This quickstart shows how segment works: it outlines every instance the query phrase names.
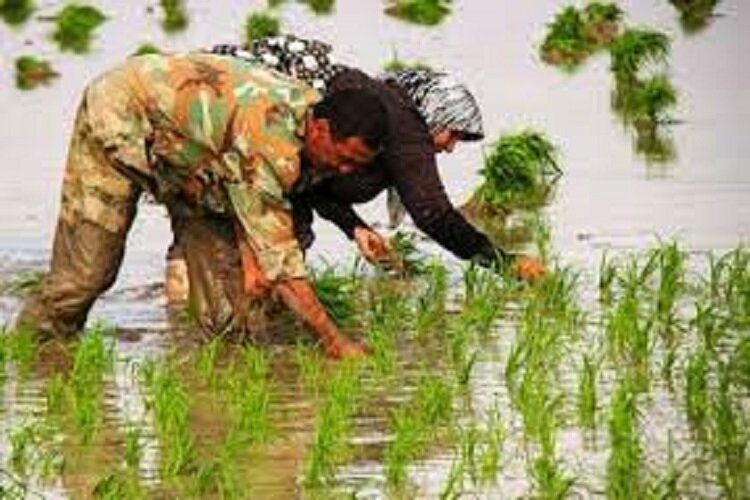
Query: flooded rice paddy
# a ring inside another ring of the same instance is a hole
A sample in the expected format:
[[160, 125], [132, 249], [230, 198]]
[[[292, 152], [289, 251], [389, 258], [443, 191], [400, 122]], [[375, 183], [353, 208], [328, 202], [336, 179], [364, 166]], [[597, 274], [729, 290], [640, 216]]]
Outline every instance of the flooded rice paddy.
[[[630, 23], [659, 29], [673, 38], [668, 71], [680, 97], [669, 132], [676, 155], [666, 164], [646, 160], [610, 106], [611, 79], [606, 54], [594, 56], [571, 75], [541, 62], [537, 51], [560, 2], [453, 2], [452, 13], [436, 28], [415, 27], [382, 14], [382, 1], [339, 1], [333, 15], [315, 18], [306, 6], [291, 1], [279, 11], [285, 29], [332, 42], [343, 60], [374, 72], [394, 54], [459, 72], [475, 91], [483, 108], [489, 140], [528, 127], [542, 131], [559, 150], [562, 175], [547, 206], [534, 213], [513, 213], [498, 238], [549, 258], [550, 278], [531, 286], [461, 265], [424, 240], [416, 245], [433, 259], [423, 275], [405, 281], [360, 268], [352, 275], [354, 247], [333, 228], [319, 221], [311, 260], [320, 270], [323, 258], [336, 268], [333, 290], [350, 334], [367, 339], [372, 351], [366, 363], [352, 365], [323, 361], [309, 336], [291, 324], [279, 327], [274, 342], [251, 345], [198, 341], [186, 322], [167, 313], [163, 296], [164, 253], [171, 237], [162, 209], [143, 204], [130, 237], [126, 260], [116, 284], [95, 306], [87, 334], [80, 342], [37, 348], [23, 336], [0, 338], [0, 496], [15, 498], [339, 498], [747, 498], [748, 492], [750, 273], [750, 171], [744, 166], [750, 154], [750, 101], [744, 57], [750, 9], [743, 1], [720, 1], [717, 18], [701, 31], [685, 34], [671, 2], [619, 2]], [[190, 28], [176, 35], [165, 35], [155, 13], [110, 0], [95, 2], [108, 16], [87, 56], [62, 56], [46, 39], [50, 26], [32, 22], [16, 30], [0, 25], [0, 51], [5, 62], [30, 51], [50, 58], [61, 75], [52, 85], [32, 92], [14, 91], [11, 64], [2, 64], [0, 96], [4, 112], [0, 158], [0, 283], [19, 283], [19, 277], [46, 270], [67, 140], [79, 94], [85, 82], [149, 41], [165, 49], [189, 49], [237, 39], [246, 15], [266, 2], [188, 2]], [[480, 183], [483, 147], [468, 145], [441, 159], [441, 172], [451, 198], [460, 205]], [[4, 287], [0, 302], [0, 322], [9, 321], [25, 291]], [[386, 221], [385, 199], [379, 199], [361, 209], [367, 221]], [[62, 4], [48, 1], [39, 14], [54, 13]]]

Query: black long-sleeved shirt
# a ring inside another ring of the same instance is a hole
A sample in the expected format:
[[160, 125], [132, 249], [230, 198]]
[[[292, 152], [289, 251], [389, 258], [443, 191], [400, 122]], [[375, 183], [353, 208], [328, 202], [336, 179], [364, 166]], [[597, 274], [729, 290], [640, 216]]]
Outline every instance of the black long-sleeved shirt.
[[336, 224], [352, 239], [355, 226], [367, 226], [352, 208], [352, 204], [363, 203], [373, 199], [386, 188], [394, 187], [407, 211], [418, 228], [445, 248], [463, 260], [478, 257], [491, 258], [495, 249], [486, 236], [474, 228], [453, 206], [448, 198], [438, 173], [432, 139], [426, 123], [409, 97], [397, 86], [376, 80], [355, 69], [348, 69], [333, 79], [329, 85], [328, 92], [354, 88], [365, 88], [380, 97], [388, 113], [388, 135], [382, 152], [373, 163], [347, 175], [337, 175], [304, 188], [294, 196], [295, 227], [301, 243], [305, 247], [311, 244], [313, 236], [310, 228], [313, 209], [322, 217]]

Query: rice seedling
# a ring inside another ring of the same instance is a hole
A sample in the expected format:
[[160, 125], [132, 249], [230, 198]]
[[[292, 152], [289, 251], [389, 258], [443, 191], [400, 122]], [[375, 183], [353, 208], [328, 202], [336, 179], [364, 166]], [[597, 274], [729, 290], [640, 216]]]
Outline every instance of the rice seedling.
[[279, 34], [280, 30], [280, 23], [278, 18], [268, 12], [257, 12], [252, 14], [247, 18], [245, 26], [245, 42], [249, 45], [254, 41], [266, 37], [275, 36]]
[[318, 350], [311, 349], [301, 342], [298, 342], [293, 352], [293, 357], [304, 386], [316, 399], [320, 393], [322, 388], [324, 362], [323, 358]]
[[738, 344], [729, 362], [729, 368], [731, 379], [733, 383], [748, 390], [750, 389], [750, 338], [744, 337]]
[[610, 452], [606, 467], [607, 484], [606, 489], [607, 499], [623, 499], [640, 498], [644, 491], [641, 476], [643, 450], [639, 439], [638, 420], [638, 412], [634, 382], [627, 377], [619, 379], [611, 401], [609, 419]]
[[501, 465], [502, 453], [503, 447], [507, 436], [507, 432], [501, 423], [499, 410], [496, 406], [490, 413], [484, 434], [484, 447], [479, 459], [479, 484], [492, 485], [496, 484]]
[[578, 394], [578, 402], [577, 406], [578, 414], [578, 421], [580, 426], [585, 429], [594, 430], [596, 426], [597, 394], [597, 381], [600, 362], [595, 360], [589, 355], [584, 355], [581, 369], [579, 373]]
[[270, 403], [270, 390], [268, 378], [268, 361], [263, 351], [252, 345], [244, 347], [243, 358], [243, 363], [238, 377], [230, 377], [227, 382], [229, 389], [231, 408], [233, 419], [232, 431], [241, 441], [253, 444], [266, 441], [270, 433], [269, 409]]
[[542, 453], [532, 461], [529, 473], [534, 484], [535, 498], [550, 500], [560, 500], [569, 497], [571, 489], [575, 483], [575, 479], [567, 476], [554, 456], [546, 453]]
[[335, 0], [305, 0], [305, 2], [315, 14], [329, 14], [333, 12], [335, 7]]
[[124, 440], [125, 462], [127, 467], [133, 470], [137, 470], [140, 464], [143, 453], [143, 445], [141, 440], [142, 434], [139, 428], [131, 426], [126, 430]]
[[[398, 54], [394, 53], [390, 61], [386, 62], [383, 66], [383, 70], [387, 72], [395, 72], [405, 70], [419, 70], [432, 71], [435, 69], [428, 64], [422, 61], [407, 61], [398, 57]], [[391, 227], [395, 227], [392, 224]]]
[[222, 339], [218, 337], [214, 337], [207, 343], [202, 346], [197, 354], [196, 365], [198, 372], [201, 376], [201, 378], [209, 387], [215, 387], [217, 382], [216, 371], [217, 355], [218, 357], [221, 347], [224, 345]]
[[339, 326], [350, 327], [356, 325], [358, 318], [357, 295], [357, 282], [354, 274], [345, 275], [338, 272], [335, 266], [326, 264], [322, 269], [318, 268], [313, 269], [311, 280], [317, 296], [331, 317]]
[[676, 309], [677, 303], [684, 291], [686, 286], [684, 277], [686, 256], [678, 247], [676, 243], [672, 242], [663, 246], [655, 251], [658, 255], [657, 259], [659, 272], [655, 310], [657, 330], [666, 348], [666, 353], [663, 374], [665, 380], [671, 380], [672, 368], [674, 363], [679, 342], [678, 335], [680, 328], [678, 322]]
[[677, 154], [674, 141], [671, 136], [658, 126], [654, 129], [649, 121], [641, 121], [641, 129], [636, 129], [633, 141], [634, 146], [634, 150], [637, 154], [642, 155], [648, 164], [665, 164], [671, 162], [676, 158]]
[[416, 245], [417, 234], [400, 231], [397, 231], [389, 240], [392, 256], [390, 266], [402, 276], [407, 277], [422, 276], [428, 272], [429, 267], [425, 262], [425, 256], [419, 250]]
[[732, 393], [730, 372], [726, 363], [720, 363], [717, 370], [718, 389], [711, 397], [711, 446], [719, 464], [717, 482], [721, 487], [726, 498], [735, 499], [747, 498], [750, 493], [749, 489], [747, 469], [750, 449], [750, 431], [742, 410], [735, 407], [736, 395]]
[[171, 33], [186, 29], [189, 23], [189, 19], [184, 0], [160, 0], [160, 5], [163, 10], [164, 14], [162, 21], [162, 27], [166, 32]]
[[540, 48], [540, 55], [543, 61], [553, 65], [560, 66], [567, 70], [574, 70], [589, 55], [592, 49], [586, 30], [586, 24], [580, 11], [574, 7], [568, 6], [556, 15], [554, 21], [548, 25], [548, 32]]
[[346, 362], [339, 365], [327, 387], [327, 397], [323, 407], [316, 420], [312, 449], [305, 466], [304, 479], [305, 485], [311, 488], [319, 488], [325, 486], [332, 477], [336, 466], [346, 448], [345, 440], [350, 431], [351, 424], [350, 420], [356, 409], [358, 388], [360, 383], [358, 365], [352, 362]]
[[107, 18], [101, 11], [94, 7], [85, 5], [69, 4], [64, 7], [55, 17], [55, 30], [52, 36], [53, 40], [57, 43], [62, 51], [71, 51], [78, 54], [85, 53], [89, 51], [93, 33], [99, 26], [105, 22]]
[[607, 46], [615, 40], [619, 34], [620, 28], [620, 23], [624, 14], [621, 8], [615, 3], [590, 2], [583, 10], [583, 16], [585, 20], [585, 28], [587, 37], [595, 48]]
[[434, 332], [442, 327], [445, 319], [445, 303], [447, 294], [448, 280], [448, 274], [446, 268], [439, 263], [433, 262], [428, 265], [426, 271], [425, 288], [417, 298], [415, 319], [416, 323], [416, 333], [419, 338], [423, 338], [428, 334]]
[[613, 284], [617, 275], [618, 270], [617, 263], [614, 261], [609, 259], [606, 251], [602, 253], [599, 268], [599, 278], [598, 282], [599, 300], [603, 305], [608, 306], [612, 304], [613, 296]]
[[[41, 288], [41, 284], [47, 272], [42, 271], [26, 271], [21, 273], [10, 281], [0, 286], [0, 293], [21, 297], [25, 297], [37, 293]], [[29, 64], [25, 62], [22, 64], [26, 65]]]
[[188, 418], [191, 404], [188, 392], [179, 379], [177, 367], [170, 362], [164, 366], [157, 367], [152, 363], [143, 364], [141, 372], [149, 392], [150, 403], [154, 413], [158, 435], [162, 444], [162, 476], [167, 479], [186, 472], [194, 459], [194, 440], [190, 433], [188, 425]]
[[[15, 63], [16, 71], [16, 86], [21, 90], [32, 90], [42, 85], [49, 85], [53, 79], [60, 75], [52, 67], [50, 62], [33, 56], [23, 56], [16, 59]], [[24, 295], [32, 290], [39, 290], [39, 285], [36, 279], [27, 283], [29, 284], [20, 284]]]
[[557, 161], [557, 151], [544, 135], [534, 131], [528, 130], [517, 134], [504, 136], [492, 145], [490, 154], [486, 156], [484, 168], [480, 172], [484, 180], [469, 201], [467, 208], [484, 214], [503, 213], [515, 208], [534, 208], [544, 203], [551, 192], [554, 182], [561, 173]]
[[713, 18], [717, 17], [714, 11], [720, 0], [669, 0], [672, 5], [680, 12], [680, 23], [684, 31], [690, 34], [698, 32], [708, 26]]
[[37, 357], [37, 353], [38, 341], [36, 332], [29, 328], [19, 328], [13, 331], [5, 331], [2, 336], [5, 337], [5, 350], [7, 360], [14, 362], [22, 379], [28, 376], [32, 366]]
[[439, 500], [454, 500], [461, 497], [462, 480], [464, 475], [464, 464], [461, 458], [456, 458], [453, 462], [447, 478], [439, 495]]
[[118, 500], [122, 499], [133, 500], [144, 500], [150, 497], [143, 489], [138, 481], [138, 477], [128, 470], [119, 470], [108, 474], [101, 478], [95, 485], [91, 493], [92, 497], [102, 500]]
[[409, 406], [394, 409], [391, 413], [391, 428], [393, 435], [391, 442], [387, 446], [384, 458], [388, 483], [393, 487], [400, 488], [405, 484], [407, 467], [415, 459], [423, 453], [430, 443], [438, 437], [441, 426], [446, 426], [451, 420], [453, 416], [453, 392], [450, 386], [440, 378], [427, 376], [421, 379]]
[[675, 500], [684, 497], [680, 494], [679, 487], [679, 482], [684, 470], [679, 468], [676, 462], [674, 454], [674, 442], [672, 432], [670, 429], [668, 432], [667, 465], [666, 470], [663, 475], [654, 481], [650, 481], [647, 486], [645, 498], [652, 500]]
[[29, 18], [36, 8], [35, 2], [32, 0], [3, 0], [0, 4], [0, 16], [8, 25], [18, 25], [23, 23]]
[[656, 31], [641, 29], [628, 29], [610, 45], [611, 69], [615, 76], [618, 84], [626, 89], [638, 81], [638, 74], [647, 63], [662, 63], [666, 61], [670, 50], [670, 39], [666, 34]]
[[668, 113], [677, 104], [677, 92], [667, 77], [663, 75], [657, 75], [630, 88], [627, 95], [624, 99], [622, 114], [627, 121], [631, 121], [640, 135], [648, 137], [656, 136], [658, 126], [672, 121]]
[[385, 10], [386, 14], [411, 23], [427, 26], [433, 26], [439, 24], [451, 11], [450, 5], [452, 0], [390, 0], [388, 5]]
[[687, 414], [688, 421], [693, 431], [700, 437], [705, 437], [706, 425], [710, 407], [710, 394], [708, 385], [709, 363], [708, 354], [705, 349], [701, 349], [689, 359], [685, 372], [685, 407]]
[[58, 415], [62, 413], [65, 407], [67, 394], [67, 388], [64, 380], [61, 374], [57, 373], [48, 380], [46, 391], [46, 403], [47, 413], [50, 415]]
[[33, 464], [36, 448], [38, 444], [38, 423], [23, 425], [12, 433], [9, 438], [10, 444], [10, 458], [9, 462], [13, 472], [23, 477], [27, 477]]
[[164, 52], [157, 46], [153, 44], [149, 43], [144, 43], [139, 46], [132, 54], [133, 57], [137, 56], [153, 54], [160, 54]]

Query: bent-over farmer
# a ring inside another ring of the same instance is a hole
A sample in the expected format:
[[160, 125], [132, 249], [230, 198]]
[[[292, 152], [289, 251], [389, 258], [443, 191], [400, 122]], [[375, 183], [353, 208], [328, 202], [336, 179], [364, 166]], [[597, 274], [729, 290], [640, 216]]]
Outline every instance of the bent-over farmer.
[[[302, 252], [295, 238], [288, 195], [300, 175], [300, 152], [308, 161], [306, 176], [351, 169], [371, 161], [380, 149], [386, 130], [386, 117], [381, 102], [365, 90], [350, 90], [329, 94], [323, 101], [315, 90], [301, 83], [237, 58], [209, 54], [141, 55], [96, 79], [86, 89], [76, 119], [63, 183], [61, 209], [53, 244], [51, 268], [38, 293], [26, 302], [16, 323], [36, 329], [41, 335], [71, 336], [82, 329], [94, 300], [114, 283], [124, 252], [127, 233], [135, 216], [138, 199], [145, 190], [167, 206], [175, 223], [201, 225], [209, 230], [197, 233], [226, 239], [227, 233], [239, 255], [239, 291], [230, 300], [231, 312], [220, 309], [228, 304], [222, 298], [198, 313], [203, 325], [213, 328], [226, 326], [226, 318], [236, 318], [239, 307], [270, 295], [283, 301], [320, 339], [328, 355], [336, 358], [361, 355], [361, 346], [343, 337], [322, 307], [306, 277]], [[201, 265], [188, 257], [188, 271]]]

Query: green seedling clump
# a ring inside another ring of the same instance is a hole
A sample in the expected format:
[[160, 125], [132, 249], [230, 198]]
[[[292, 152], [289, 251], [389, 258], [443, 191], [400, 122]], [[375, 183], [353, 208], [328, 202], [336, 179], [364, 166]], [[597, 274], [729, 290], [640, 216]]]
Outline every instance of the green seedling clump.
[[426, 26], [433, 26], [439, 24], [451, 11], [450, 6], [453, 0], [391, 0], [390, 4], [386, 7], [385, 11], [387, 14], [405, 21]]
[[354, 326], [357, 322], [358, 315], [357, 300], [357, 285], [355, 275], [342, 275], [333, 265], [327, 265], [321, 269], [314, 269], [312, 273], [312, 283], [318, 298], [334, 321], [341, 326]]
[[335, 0], [304, 0], [305, 2], [315, 14], [328, 14], [332, 13], [335, 7]]
[[159, 0], [164, 13], [164, 17], [162, 20], [162, 26], [165, 31], [170, 33], [185, 30], [189, 23], [189, 18], [183, 0]]
[[607, 497], [612, 500], [623, 500], [642, 497], [643, 487], [641, 479], [643, 450], [639, 438], [638, 413], [636, 398], [636, 393], [633, 389], [633, 382], [627, 378], [620, 380], [612, 397], [609, 419], [610, 453], [607, 465], [607, 485], [606, 489]]
[[716, 15], [714, 11], [720, 0], [668, 0], [680, 13], [680, 20], [683, 30], [687, 33], [695, 33], [705, 28]]
[[597, 393], [597, 377], [599, 368], [598, 363], [589, 356], [584, 356], [579, 378], [578, 417], [579, 425], [584, 428], [592, 430], [596, 427]]
[[98, 27], [106, 21], [106, 17], [101, 11], [94, 7], [84, 5], [70, 4], [65, 7], [56, 15], [55, 20], [56, 28], [52, 36], [59, 46], [62, 51], [70, 51], [80, 54], [88, 52], [90, 46], [93, 33]]
[[249, 45], [255, 40], [267, 37], [276, 36], [280, 33], [280, 23], [278, 18], [267, 12], [258, 12], [250, 15], [247, 19], [245, 26], [245, 42]]
[[711, 448], [719, 463], [717, 481], [724, 493], [725, 498], [736, 499], [747, 498], [749, 493], [748, 466], [750, 458], [750, 432], [746, 415], [737, 403], [738, 398], [732, 389], [731, 380], [731, 374], [726, 364], [720, 363], [718, 371], [718, 389], [711, 399]]
[[627, 84], [636, 81], [640, 71], [649, 63], [665, 63], [670, 51], [670, 38], [665, 34], [657, 31], [642, 29], [627, 29], [610, 47], [611, 69], [619, 83]]
[[133, 53], [132, 56], [137, 56], [153, 54], [161, 54], [164, 52], [158, 47], [150, 43], [141, 44]]
[[705, 436], [705, 428], [709, 414], [710, 404], [709, 398], [710, 394], [708, 384], [709, 365], [708, 352], [702, 349], [690, 358], [685, 373], [686, 382], [685, 387], [685, 405], [688, 421], [691, 427], [699, 437]]
[[[15, 63], [16, 69], [16, 87], [22, 90], [31, 90], [36, 88], [41, 85], [48, 85], [55, 78], [59, 76], [48, 61], [31, 56], [23, 56], [16, 59]], [[39, 289], [40, 280], [36, 279], [37, 275], [30, 275], [28, 281], [18, 282], [15, 288], [18, 293], [32, 293]], [[40, 272], [42, 279], [44, 274]]]
[[404, 70], [434, 71], [434, 68], [422, 61], [406, 61], [399, 58], [397, 54], [394, 54], [391, 60], [383, 65], [383, 70], [387, 72], [396, 72]]
[[558, 166], [556, 149], [543, 134], [532, 131], [526, 131], [515, 135], [504, 136], [491, 146], [490, 154], [486, 156], [484, 168], [480, 172], [484, 180], [470, 200], [467, 208], [486, 213], [503, 213], [515, 208], [531, 208], [540, 206], [546, 201], [552, 189], [554, 182], [561, 173]]
[[585, 7], [583, 14], [585, 19], [586, 29], [586, 34], [589, 41], [597, 48], [606, 46], [613, 42], [619, 36], [620, 26], [620, 22], [623, 16], [623, 10], [615, 3], [609, 3], [593, 2]]
[[567, 69], [574, 69], [589, 55], [591, 47], [587, 37], [585, 23], [580, 11], [574, 7], [568, 6], [561, 12], [557, 14], [553, 23], [549, 25], [549, 32], [541, 46], [541, 58], [547, 63], [561, 66]]
[[397, 231], [389, 240], [392, 253], [390, 266], [403, 276], [420, 276], [427, 273], [428, 267], [425, 263], [425, 255], [420, 252], [416, 244], [417, 235], [413, 233], [409, 233], [401, 231]]
[[[24, 297], [34, 294], [40, 291], [42, 282], [47, 273], [40, 271], [27, 271], [20, 274], [7, 283], [0, 285], [0, 293], [7, 293], [15, 296]], [[19, 63], [24, 66], [23, 70], [37, 69], [37, 63], [42, 61], [32, 57], [26, 56], [18, 59], [15, 64], [20, 77], [21, 68], [19, 68]], [[21, 82], [17, 81], [17, 85], [21, 88]], [[27, 82], [37, 84], [42, 82]], [[20, 61], [23, 59], [28, 59], [28, 61]]]
[[0, 3], [0, 17], [7, 23], [11, 25], [16, 25], [24, 23], [29, 18], [36, 8], [33, 0], [2, 0]]

